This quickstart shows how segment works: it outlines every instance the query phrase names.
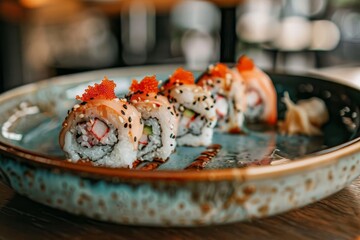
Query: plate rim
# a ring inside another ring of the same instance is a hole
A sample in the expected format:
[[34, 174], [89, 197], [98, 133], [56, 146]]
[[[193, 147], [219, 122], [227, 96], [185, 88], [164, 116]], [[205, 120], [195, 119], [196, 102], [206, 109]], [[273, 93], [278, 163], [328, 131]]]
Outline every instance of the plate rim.
[[[112, 168], [106, 167], [99, 167], [84, 165], [67, 161], [63, 159], [34, 152], [6, 143], [0, 140], [0, 153], [12, 158], [23, 163], [37, 165], [46, 168], [52, 168], [57, 170], [66, 171], [79, 174], [84, 177], [92, 178], [96, 178], [156, 181], [160, 180], [175, 181], [216, 181], [233, 180], [242, 181], [266, 179], [270, 177], [281, 177], [295, 173], [299, 173], [334, 164], [345, 157], [360, 152], [360, 136], [345, 143], [333, 147], [334, 150], [328, 152], [301, 157], [296, 160], [282, 165], [268, 166], [251, 166], [244, 168], [214, 169], [208, 169], [200, 171], [192, 170], [175, 170], [147, 171], [135, 169]], [[0, 94], [0, 104], [7, 100], [23, 94], [33, 92], [49, 85], [67, 84], [77, 81], [79, 84], [83, 82], [88, 82], [95, 78], [102, 78], [105, 72], [108, 77], [121, 77], [143, 75], [150, 71], [159, 73], [163, 72], [167, 72], [181, 66], [182, 65], [155, 65], [104, 69], [73, 74], [55, 77], [24, 85], [10, 90]], [[320, 80], [337, 83], [354, 89], [360, 92], [360, 86], [355, 85], [340, 79], [324, 76], [315, 72], [305, 72], [300, 75], [292, 73], [269, 71], [273, 74], [287, 76], [316, 78]], [[90, 75], [90, 80], [85, 77]]]

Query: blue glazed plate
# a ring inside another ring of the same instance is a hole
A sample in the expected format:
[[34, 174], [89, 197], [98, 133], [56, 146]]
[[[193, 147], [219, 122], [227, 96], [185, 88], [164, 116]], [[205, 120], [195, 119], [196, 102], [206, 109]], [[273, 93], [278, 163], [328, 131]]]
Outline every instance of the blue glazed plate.
[[[75, 103], [74, 98], [77, 94], [81, 94], [88, 85], [99, 81], [106, 75], [117, 83], [117, 95], [125, 94], [132, 78], [140, 79], [146, 74], [157, 74], [158, 79], [165, 79], [177, 66], [161, 66], [105, 70], [60, 77], [21, 87], [0, 95], [0, 122], [1, 126], [0, 145], [0, 179], [19, 193], [41, 203], [76, 214], [82, 215], [101, 220], [125, 224], [163, 226], [194, 226], [225, 223], [267, 216], [303, 206], [323, 198], [343, 188], [360, 174], [359, 110], [360, 102], [359, 89], [337, 82], [309, 76], [297, 76], [277, 74], [270, 74], [277, 90], [279, 100], [287, 90], [294, 101], [315, 96], [322, 98], [326, 103], [330, 113], [330, 121], [323, 127], [324, 135], [320, 137], [284, 136], [277, 134], [275, 130], [259, 125], [248, 125], [244, 135], [234, 135], [215, 133], [212, 143], [221, 145], [221, 150], [205, 165], [194, 170], [194, 162], [200, 156], [209, 154], [210, 150], [204, 147], [193, 148], [187, 147], [179, 147], [166, 163], [148, 162], [139, 163], [134, 169], [115, 169], [91, 166], [87, 164], [76, 164], [66, 161], [58, 143], [58, 136], [61, 124], [67, 112]], [[284, 116], [285, 107], [280, 100], [278, 106], [280, 119]]]

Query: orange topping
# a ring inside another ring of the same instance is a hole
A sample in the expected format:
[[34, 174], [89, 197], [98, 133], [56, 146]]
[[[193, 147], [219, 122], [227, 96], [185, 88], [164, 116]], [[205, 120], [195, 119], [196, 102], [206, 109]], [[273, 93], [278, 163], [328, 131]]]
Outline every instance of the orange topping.
[[140, 83], [136, 80], [132, 80], [132, 83], [129, 89], [130, 91], [134, 93], [140, 91], [146, 94], [149, 93], [158, 93], [158, 80], [157, 82], [156, 77], [155, 75], [153, 76], [147, 76], [142, 79]]
[[213, 76], [214, 77], [225, 78], [226, 76], [227, 71], [228, 73], [228, 68], [225, 64], [221, 63], [219, 63], [217, 64], [213, 67], [209, 69], [209, 74]]
[[237, 63], [237, 66], [236, 66], [239, 72], [244, 71], [252, 70], [255, 66], [252, 60], [253, 59], [251, 59], [245, 55], [244, 55], [240, 57]]
[[168, 84], [174, 84], [178, 83], [187, 84], [194, 84], [194, 82], [195, 80], [193, 75], [192, 72], [184, 70], [183, 68], [179, 68], [175, 70], [175, 71], [170, 78]]
[[101, 83], [100, 84], [96, 84], [93, 86], [88, 86], [88, 87], [82, 95], [82, 96], [76, 95], [76, 99], [81, 101], [86, 102], [93, 99], [111, 99], [109, 100], [116, 98], [115, 92], [115, 88], [116, 84], [115, 85], [114, 81], [110, 80], [105, 76]]

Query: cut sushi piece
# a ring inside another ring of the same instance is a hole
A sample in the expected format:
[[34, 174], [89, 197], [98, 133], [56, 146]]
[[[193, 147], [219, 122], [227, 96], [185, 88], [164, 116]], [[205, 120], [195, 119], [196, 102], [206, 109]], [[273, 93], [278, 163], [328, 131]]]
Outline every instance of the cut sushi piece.
[[246, 121], [251, 122], [261, 122], [266, 123], [271, 125], [275, 125], [277, 121], [277, 96], [275, 88], [271, 80], [268, 75], [261, 70], [255, 66], [252, 60], [246, 56], [241, 56], [236, 64], [236, 68], [244, 80], [245, 85], [246, 105], [245, 115]]
[[120, 99], [116, 98], [114, 91], [115, 84], [111, 81], [106, 79], [100, 84], [95, 84], [95, 86], [90, 86], [81, 97], [77, 96], [77, 99], [83, 101], [79, 104], [76, 104], [71, 110], [63, 123], [59, 138], [60, 146], [65, 152], [70, 161], [76, 162], [81, 159], [88, 160], [97, 166], [118, 167], [127, 167], [131, 168], [133, 163], [136, 159], [138, 143], [142, 133], [143, 125], [140, 120], [142, 118], [136, 108], [129, 104], [126, 99]]
[[146, 77], [139, 83], [134, 79], [130, 89], [130, 95], [127, 97], [140, 113], [144, 127], [139, 143], [137, 156], [139, 160], [144, 160], [151, 161], [155, 160], [160, 161], [166, 161], [174, 150], [176, 146], [177, 122], [176, 114], [173, 107], [169, 102], [167, 98], [158, 94], [158, 82], [154, 76]]
[[179, 68], [171, 75], [169, 80], [164, 85], [161, 89], [164, 95], [168, 97], [170, 103], [173, 103], [178, 113], [179, 119], [177, 138], [177, 145], [198, 146], [206, 146], [210, 144], [212, 140], [213, 130], [216, 124], [217, 119], [215, 109], [215, 103], [214, 98], [209, 91], [206, 90], [201, 87], [194, 84], [194, 77], [192, 73], [181, 68]]
[[198, 85], [203, 87], [210, 91], [214, 96], [216, 101], [215, 108], [218, 120], [217, 124], [218, 129], [223, 132], [238, 133], [242, 132], [242, 128], [244, 121], [244, 112], [246, 107], [245, 88], [243, 80], [239, 73], [230, 69], [225, 64], [219, 63], [218, 64], [209, 66], [208, 70], [203, 74], [200, 77], [197, 83]]

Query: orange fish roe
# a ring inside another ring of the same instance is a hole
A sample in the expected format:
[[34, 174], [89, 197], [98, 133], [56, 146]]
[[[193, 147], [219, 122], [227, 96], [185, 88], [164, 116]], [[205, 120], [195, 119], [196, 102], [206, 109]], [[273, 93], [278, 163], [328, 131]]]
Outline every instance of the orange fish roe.
[[134, 93], [139, 91], [145, 93], [145, 94], [150, 93], [155, 93], [157, 94], [159, 90], [158, 87], [158, 80], [157, 82], [156, 77], [155, 75], [153, 76], [148, 76], [144, 77], [139, 83], [137, 80], [132, 80], [132, 83], [129, 89], [130, 91]]
[[177, 83], [181, 83], [186, 85], [187, 84], [194, 84], [194, 82], [195, 80], [193, 75], [192, 72], [184, 70], [183, 68], [177, 68], [170, 78], [169, 81], [166, 85], [168, 86], [169, 85], [171, 86]]
[[225, 64], [221, 63], [219, 63], [209, 69], [209, 74], [214, 77], [225, 78], [226, 76], [227, 71], [228, 73], [228, 68]]
[[99, 84], [96, 83], [94, 86], [88, 86], [88, 87], [82, 95], [82, 96], [76, 95], [76, 99], [81, 101], [86, 102], [93, 99], [111, 99], [109, 100], [116, 98], [115, 91], [116, 83], [115, 85], [114, 81], [110, 80], [105, 76], [101, 83]]
[[238, 71], [245, 71], [252, 70], [255, 66], [252, 60], [253, 59], [251, 59], [245, 55], [244, 55], [240, 57], [237, 63], [237, 64], [236, 68], [237, 66]]

